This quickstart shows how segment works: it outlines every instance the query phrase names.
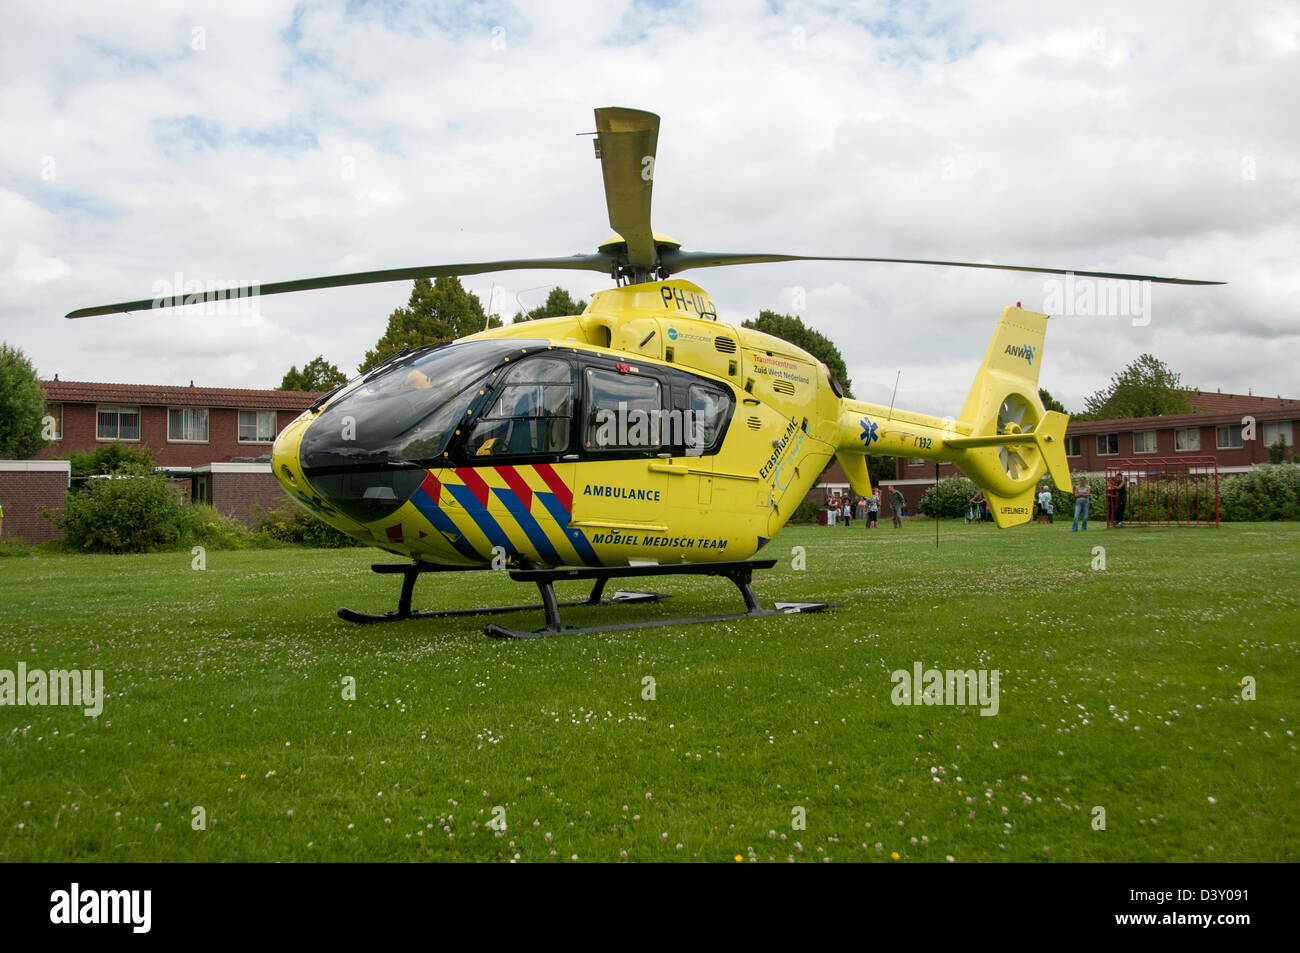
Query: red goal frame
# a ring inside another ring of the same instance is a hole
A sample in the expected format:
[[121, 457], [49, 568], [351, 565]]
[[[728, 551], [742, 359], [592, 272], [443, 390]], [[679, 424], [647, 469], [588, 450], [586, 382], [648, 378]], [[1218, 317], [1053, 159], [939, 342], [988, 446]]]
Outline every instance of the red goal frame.
[[1143, 456], [1110, 460], [1105, 465], [1105, 503], [1106, 525], [1179, 526], [1211, 526], [1218, 528], [1220, 524], [1219, 481], [1217, 459], [1210, 456], [1147, 457]]

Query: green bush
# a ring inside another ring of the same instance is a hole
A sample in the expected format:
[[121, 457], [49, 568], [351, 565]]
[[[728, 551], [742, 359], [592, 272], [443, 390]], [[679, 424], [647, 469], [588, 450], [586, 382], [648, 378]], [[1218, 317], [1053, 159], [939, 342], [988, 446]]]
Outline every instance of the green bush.
[[799, 504], [788, 522], [793, 523], [808, 523], [817, 521], [817, 513], [822, 507], [820, 503], [815, 499], [806, 498]]
[[117, 553], [154, 551], [183, 541], [186, 517], [179, 495], [168, 486], [163, 475], [140, 468], [125, 468], [105, 478], [90, 479], [80, 492], [69, 494], [61, 517], [51, 517], [53, 522], [66, 533], [68, 547], [84, 551]]
[[1267, 521], [1300, 519], [1300, 467], [1293, 464], [1271, 464], [1261, 466], [1251, 472], [1222, 479], [1220, 483], [1221, 518], [1228, 521]]
[[918, 505], [918, 511], [926, 516], [945, 518], [964, 518], [968, 511], [971, 499], [979, 491], [972, 481], [964, 477], [948, 477], [940, 480], [923, 494]]
[[32, 547], [24, 541], [20, 539], [15, 538], [11, 539], [0, 540], [0, 557], [17, 557], [28, 556], [32, 554]]
[[246, 549], [258, 542], [254, 532], [237, 520], [222, 514], [213, 505], [200, 503], [181, 507], [180, 526], [182, 540], [188, 545], [199, 545], [213, 549]]
[[359, 545], [355, 539], [312, 515], [301, 507], [292, 504], [285, 508], [266, 511], [258, 507], [254, 514], [256, 533], [263, 540], [319, 548], [337, 548]]
[[136, 446], [115, 441], [98, 447], [94, 451], [69, 453], [67, 457], [71, 466], [71, 476], [78, 477], [115, 473], [125, 468], [153, 470], [154, 465], [153, 454], [148, 446]]
[[1139, 476], [1136, 484], [1130, 483], [1127, 494], [1125, 520], [1172, 522], [1214, 520], [1213, 484], [1179, 474], [1153, 476]]

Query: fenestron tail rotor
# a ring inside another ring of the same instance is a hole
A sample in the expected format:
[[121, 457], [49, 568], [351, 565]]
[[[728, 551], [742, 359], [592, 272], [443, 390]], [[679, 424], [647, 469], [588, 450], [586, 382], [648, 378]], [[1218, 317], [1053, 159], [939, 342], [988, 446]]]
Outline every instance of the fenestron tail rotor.
[[1224, 282], [1122, 273], [927, 259], [682, 251], [678, 242], [652, 231], [651, 207], [660, 120], [654, 113], [623, 107], [596, 108], [596, 154], [600, 160], [610, 225], [618, 235], [600, 245], [596, 253], [557, 257], [505, 259], [500, 261], [434, 265], [372, 271], [247, 286], [238, 289], [196, 290], [191, 295], [178, 288], [170, 295], [75, 310], [67, 315], [68, 319], [291, 292], [414, 279], [472, 275], [513, 270], [585, 270], [608, 274], [621, 283], [640, 283], [697, 268], [794, 261], [824, 261], [914, 264], [1192, 285], [1210, 285]]
[[[1018, 394], [1010, 393], [1002, 402], [997, 419], [997, 435], [1013, 435], [1019, 433], [1031, 434], [1038, 422], [1038, 416], [1031, 403]], [[1032, 440], [1023, 445], [1009, 445], [999, 447], [998, 456], [1005, 473], [1011, 480], [1018, 480], [1032, 469], [1031, 463], [1026, 459], [1025, 454], [1031, 454], [1035, 452]]]

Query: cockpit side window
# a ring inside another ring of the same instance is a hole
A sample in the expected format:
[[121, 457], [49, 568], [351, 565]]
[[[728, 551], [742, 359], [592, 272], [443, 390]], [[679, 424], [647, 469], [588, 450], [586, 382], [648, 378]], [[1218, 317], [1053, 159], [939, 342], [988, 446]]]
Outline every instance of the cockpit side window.
[[506, 373], [491, 408], [476, 422], [465, 444], [465, 455], [472, 458], [564, 455], [570, 448], [571, 427], [575, 397], [574, 366], [565, 358], [547, 355], [522, 360]]
[[686, 423], [685, 434], [686, 451], [688, 455], [698, 455], [715, 450], [731, 416], [734, 401], [721, 387], [711, 384], [692, 384], [689, 388], [689, 416]]
[[627, 374], [596, 368], [587, 368], [585, 372], [587, 396], [583, 428], [584, 451], [593, 452], [626, 450], [654, 452], [664, 445], [663, 421], [664, 415], [663, 387], [656, 378], [640, 374]]

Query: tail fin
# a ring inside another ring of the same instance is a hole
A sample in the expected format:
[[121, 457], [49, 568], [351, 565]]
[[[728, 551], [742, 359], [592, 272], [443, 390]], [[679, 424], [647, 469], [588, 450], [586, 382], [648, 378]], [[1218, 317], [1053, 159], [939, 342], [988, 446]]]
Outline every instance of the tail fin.
[[856, 494], [870, 494], [865, 455], [884, 454], [952, 462], [984, 492], [997, 525], [1005, 527], [1027, 522], [1032, 517], [1034, 493], [1047, 473], [1061, 490], [1070, 489], [1070, 479], [1064, 444], [1067, 415], [1046, 411], [1038, 392], [1038, 376], [1048, 315], [1010, 307], [1003, 311], [958, 421], [944, 420], [849, 399], [842, 400], [835, 451]]
[[960, 416], [959, 428], [970, 436], [955, 436], [945, 441], [946, 448], [958, 451], [951, 459], [983, 491], [998, 526], [1018, 525], [1031, 519], [1035, 492], [1046, 470], [1058, 488], [1068, 491], [1071, 485], [1064, 443], [1067, 415], [1046, 410], [1039, 395], [1038, 380], [1048, 315], [1010, 307], [1004, 309]]

